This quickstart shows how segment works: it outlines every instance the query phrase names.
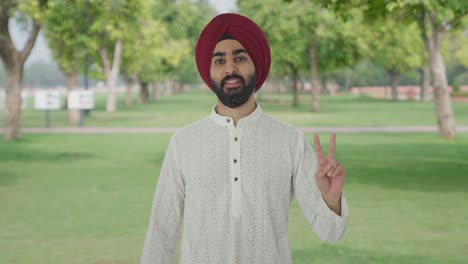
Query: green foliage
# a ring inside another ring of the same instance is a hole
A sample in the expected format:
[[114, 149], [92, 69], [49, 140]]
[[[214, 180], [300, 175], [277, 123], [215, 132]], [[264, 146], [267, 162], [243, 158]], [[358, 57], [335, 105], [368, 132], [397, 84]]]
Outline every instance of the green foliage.
[[140, 15], [138, 25], [132, 28], [132, 31], [128, 32], [126, 44], [123, 56], [123, 71], [130, 75], [137, 73], [141, 81], [147, 82], [160, 81], [168, 77], [175, 78], [180, 81], [185, 82], [193, 82], [198, 74], [194, 62], [194, 46], [200, 32], [205, 24], [211, 17], [212, 11], [206, 4], [194, 3], [190, 1], [155, 1], [153, 2], [144, 2], [143, 14]]
[[47, 23], [46, 36], [54, 58], [65, 72], [71, 72], [83, 69], [86, 57], [86, 64], [91, 57], [94, 64], [91, 68], [95, 71], [92, 75], [97, 76], [102, 75], [102, 60], [98, 53], [98, 49], [103, 47], [109, 50], [110, 60], [112, 60], [113, 50], [116, 41], [120, 39], [125, 41], [128, 35], [127, 32], [132, 32], [132, 28], [138, 25], [138, 19], [143, 9], [143, 0], [137, 0], [133, 1], [125, 0], [107, 0], [105, 1], [87, 0], [65, 1], [57, 0], [51, 0], [49, 4], [49, 13], [47, 17]]
[[[28, 21], [31, 19], [35, 21], [39, 24], [45, 23], [47, 16], [48, 4], [48, 0], [26, 0], [22, 1], [14, 0], [6, 0], [6, 2], [12, 3], [13, 7], [17, 7], [12, 9], [11, 14], [16, 14], [20, 20], [24, 21]], [[17, 10], [20, 13], [16, 13]]]
[[460, 65], [468, 69], [468, 16], [465, 21], [465, 26], [462, 30], [452, 31], [448, 32], [444, 40], [443, 47], [443, 55], [451, 64]]
[[198, 39], [199, 34], [207, 23], [214, 17], [215, 13], [214, 9], [206, 1], [195, 1], [184, 0], [180, 1], [172, 1], [166, 5], [163, 9], [154, 10], [154, 16], [159, 16], [168, 27], [171, 39], [180, 46], [174, 45], [173, 52], [179, 51], [182, 55], [178, 64], [168, 68], [168, 72], [171, 77], [183, 83], [193, 83], [200, 80], [194, 58], [195, 45]]
[[85, 57], [91, 45], [91, 40], [89, 36], [89, 24], [91, 20], [90, 13], [90, 4], [86, 1], [72, 1], [72, 2], [57, 0], [52, 0], [49, 4], [49, 13], [47, 17], [47, 22], [45, 30], [46, 37], [54, 59], [60, 66], [61, 69], [66, 73], [76, 72], [81, 69], [84, 64]]
[[455, 85], [457, 86], [464, 85], [468, 85], [468, 71], [466, 68], [464, 71], [455, 77], [454, 78], [452, 82], [454, 86]]
[[326, 12], [327, 14], [328, 20], [322, 24], [319, 28], [317, 40], [317, 49], [319, 61], [319, 72], [326, 75], [334, 71], [353, 66], [368, 52], [369, 46], [365, 28], [362, 24], [361, 13], [357, 10], [353, 10], [349, 12], [353, 17], [345, 21], [337, 17], [328, 11]]
[[270, 43], [272, 54], [272, 75], [284, 75], [291, 66], [300, 70], [304, 75], [308, 75], [310, 66], [309, 49], [313, 42], [317, 48], [318, 63], [319, 73], [326, 74], [337, 69], [354, 65], [360, 56], [364, 44], [356, 32], [358, 18], [346, 22], [339, 19], [314, 1], [292, 1], [288, 3], [282, 0], [267, 0], [263, 1], [239, 1], [240, 11], [255, 20], [265, 32]]
[[418, 67], [422, 64], [422, 56], [425, 52], [425, 49], [419, 34], [419, 30], [415, 24], [408, 24], [406, 25], [398, 21], [389, 19], [385, 19], [370, 25], [369, 36], [370, 47], [368, 55], [379, 65], [380, 65], [388, 71], [400, 74]]

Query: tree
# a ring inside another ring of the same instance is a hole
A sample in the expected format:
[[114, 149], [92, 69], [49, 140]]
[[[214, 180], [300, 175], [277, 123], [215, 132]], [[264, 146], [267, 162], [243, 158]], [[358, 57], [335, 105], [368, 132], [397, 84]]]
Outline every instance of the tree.
[[370, 25], [370, 42], [369, 55], [376, 64], [384, 68], [389, 76], [392, 92], [392, 99], [397, 101], [397, 89], [402, 73], [415, 69], [422, 64], [422, 58], [421, 53], [416, 51], [423, 49], [423, 45], [418, 33], [417, 25], [413, 24], [406, 25], [399, 21], [388, 19], [384, 19]]
[[440, 137], [451, 139], [456, 137], [456, 125], [448, 89], [446, 69], [441, 50], [444, 36], [447, 32], [461, 27], [463, 19], [468, 13], [468, 1], [462, 0], [453, 0], [449, 1], [441, 0], [394, 0], [390, 1], [382, 0], [359, 0], [347, 1], [321, 0], [322, 4], [333, 9], [338, 13], [343, 14], [351, 7], [364, 7], [366, 11], [366, 16], [371, 20], [377, 18], [387, 16], [404, 18], [409, 22], [417, 22], [429, 57], [430, 68], [432, 83], [434, 90], [434, 101], [436, 108], [436, 117]]
[[170, 35], [169, 39], [177, 43], [186, 43], [185, 47], [180, 47], [186, 49], [186, 52], [181, 54], [180, 61], [176, 64], [167, 64], [166, 71], [166, 78], [177, 80], [181, 86], [188, 83], [193, 83], [200, 80], [195, 63], [194, 56], [194, 49], [192, 45], [197, 42], [200, 33], [208, 21], [214, 16], [215, 12], [213, 8], [209, 5], [207, 1], [198, 1], [182, 0], [180, 1], [168, 1], [161, 7], [154, 9], [154, 16], [163, 22], [167, 27]]
[[138, 26], [139, 16], [143, 11], [145, 1], [141, 0], [89, 0], [91, 21], [89, 26], [90, 44], [91, 49], [98, 52], [93, 55], [104, 73], [108, 93], [106, 108], [107, 113], [116, 111], [117, 105], [117, 100], [115, 86], [120, 72], [120, 68], [123, 45], [127, 41], [128, 33]]
[[[89, 1], [81, 0], [72, 1], [50, 0], [49, 5], [49, 13], [45, 28], [46, 37], [54, 59], [58, 64], [66, 79], [66, 86], [68, 91], [77, 90], [78, 74], [85, 64], [89, 42], [88, 25], [90, 21], [90, 15], [89, 13], [90, 5]], [[79, 125], [80, 119], [80, 110], [68, 110], [70, 125], [75, 126]]]
[[292, 106], [297, 106], [299, 102], [297, 82], [298, 82], [300, 71], [306, 67], [308, 58], [302, 54], [307, 54], [307, 40], [304, 36], [304, 28], [300, 27], [293, 5], [286, 4], [279, 0], [266, 0], [262, 1], [239, 1], [239, 8], [242, 13], [245, 14], [255, 21], [263, 30], [270, 44], [271, 54], [272, 59], [271, 66], [271, 75], [275, 75], [284, 76], [289, 75], [290, 88], [293, 94]]
[[[20, 126], [19, 128], [21, 109], [21, 86], [24, 64], [30, 53], [34, 45], [41, 26], [47, 7], [47, 0], [27, 0], [23, 1], [5, 0], [0, 3], [0, 55], [7, 74], [6, 81], [6, 105], [4, 115], [4, 136], [5, 140], [13, 140], [18, 138], [20, 133]], [[15, 15], [23, 19], [31, 28], [26, 42], [23, 48], [19, 51], [14, 45], [8, 28], [9, 22]]]
[[332, 13], [326, 10], [314, 1], [291, 1], [287, 3], [281, 0], [265, 0], [263, 1], [239, 1], [240, 10], [254, 19], [264, 30], [270, 42], [272, 53], [272, 73], [285, 72], [285, 67], [291, 76], [294, 96], [293, 104], [297, 106], [297, 79], [300, 74], [311, 77], [312, 94], [311, 111], [319, 111], [319, 97], [320, 93], [319, 74], [325, 75], [334, 70], [354, 65], [360, 56], [360, 47], [361, 43], [353, 29], [354, 19], [346, 22], [339, 19]]

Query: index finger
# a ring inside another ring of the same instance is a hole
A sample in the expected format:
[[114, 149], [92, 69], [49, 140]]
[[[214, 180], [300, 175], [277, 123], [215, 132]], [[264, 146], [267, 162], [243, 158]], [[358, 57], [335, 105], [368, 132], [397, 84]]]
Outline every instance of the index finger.
[[320, 143], [319, 136], [316, 134], [314, 134], [314, 141], [315, 149], [317, 153], [318, 158], [320, 159], [324, 159], [324, 157], [322, 149]]
[[329, 150], [328, 154], [328, 158], [332, 158], [333, 160], [335, 153], [336, 136], [336, 133], [332, 133], [331, 137], [330, 138]]

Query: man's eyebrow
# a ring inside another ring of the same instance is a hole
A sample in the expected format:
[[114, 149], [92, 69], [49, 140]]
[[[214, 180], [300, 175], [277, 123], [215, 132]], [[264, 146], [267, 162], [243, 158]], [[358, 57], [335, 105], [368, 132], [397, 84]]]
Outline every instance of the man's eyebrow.
[[[248, 54], [247, 50], [243, 49], [237, 49], [231, 52], [233, 53], [231, 54], [235, 55], [239, 55], [241, 53], [246, 53]], [[226, 56], [226, 52], [215, 52], [214, 54], [213, 52], [212, 58], [217, 57], [215, 56], [224, 57]]]
[[214, 53], [213, 53], [212, 57], [220, 56], [221, 57], [225, 57], [226, 55], [226, 53], [224, 52], [216, 52]]
[[244, 52], [248, 54], [247, 50], [243, 49], [236, 49], [238, 50], [234, 50], [232, 53], [233, 55], [237, 55]]

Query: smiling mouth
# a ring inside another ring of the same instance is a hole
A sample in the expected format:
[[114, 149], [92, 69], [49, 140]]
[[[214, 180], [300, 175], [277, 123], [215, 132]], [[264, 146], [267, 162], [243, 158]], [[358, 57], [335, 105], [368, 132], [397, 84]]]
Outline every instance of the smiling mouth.
[[237, 88], [241, 87], [242, 82], [241, 81], [239, 78], [231, 78], [227, 80], [224, 83], [223, 87], [226, 88], [232, 89], [233, 88]]

